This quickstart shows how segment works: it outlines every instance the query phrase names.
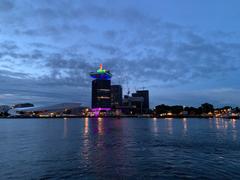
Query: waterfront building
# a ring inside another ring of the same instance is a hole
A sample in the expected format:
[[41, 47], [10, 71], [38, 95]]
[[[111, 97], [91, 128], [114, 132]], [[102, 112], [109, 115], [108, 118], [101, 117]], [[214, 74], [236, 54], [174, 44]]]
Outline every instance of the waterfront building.
[[149, 112], [149, 91], [147, 90], [139, 90], [134, 93], [132, 93], [132, 96], [126, 95], [124, 97], [122, 105], [123, 103], [123, 106], [121, 108], [123, 113], [126, 114], [148, 114]]
[[92, 82], [92, 108], [100, 111], [103, 110], [110, 110], [111, 106], [111, 79], [112, 75], [110, 72], [110, 71], [103, 69], [102, 65], [101, 63], [99, 70], [98, 68], [97, 72], [91, 72], [90, 75], [94, 80]]
[[144, 102], [144, 98], [142, 97], [134, 97], [125, 95], [123, 100], [123, 104], [122, 111], [124, 114], [142, 114], [142, 106]]
[[5, 105], [0, 105], [0, 116], [6, 114], [7, 114], [8, 110], [9, 112], [10, 106], [6, 105]]
[[10, 106], [6, 105], [0, 105], [0, 112], [7, 112], [10, 108]]
[[140, 106], [142, 107], [138, 107], [142, 110], [139, 112], [144, 113], [149, 113], [149, 91], [147, 90], [139, 90], [137, 91], [135, 92], [137, 93], [133, 93], [132, 96], [133, 97], [142, 97], [143, 99], [143, 101], [141, 105]]
[[114, 108], [116, 108], [122, 105], [122, 86], [120, 85], [112, 85], [111, 88], [111, 106]]
[[63, 103], [59, 104], [45, 106], [29, 107], [21, 107], [11, 108], [8, 112], [8, 113], [10, 116], [11, 117], [29, 117], [33, 116], [40, 117], [53, 117], [72, 116], [80, 116], [84, 115], [85, 110], [88, 109], [88, 108], [81, 105], [81, 103]]
[[34, 104], [30, 103], [24, 103], [20, 104], [17, 104], [13, 105], [13, 108], [23, 108], [34, 107]]

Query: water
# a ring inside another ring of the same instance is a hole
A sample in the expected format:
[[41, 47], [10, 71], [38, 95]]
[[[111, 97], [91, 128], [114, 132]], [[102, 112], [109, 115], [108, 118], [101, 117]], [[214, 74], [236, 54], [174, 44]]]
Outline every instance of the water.
[[59, 179], [65, 179], [69, 178], [78, 179], [114, 179], [119, 178], [124, 179], [167, 178], [184, 178], [215, 179], [240, 178], [240, 121], [236, 120], [192, 119], [87, 119], [0, 119], [0, 175], [1, 179], [46, 179], [50, 178]]

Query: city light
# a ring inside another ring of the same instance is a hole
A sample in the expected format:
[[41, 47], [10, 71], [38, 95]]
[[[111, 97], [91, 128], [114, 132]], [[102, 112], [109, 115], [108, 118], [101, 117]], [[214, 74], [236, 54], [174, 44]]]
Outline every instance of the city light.
[[92, 78], [97, 79], [110, 80], [112, 76], [112, 73], [111, 75], [110, 71], [103, 69], [103, 67], [101, 63], [100, 66], [98, 70], [96, 71], [98, 72], [91, 72], [90, 75]]

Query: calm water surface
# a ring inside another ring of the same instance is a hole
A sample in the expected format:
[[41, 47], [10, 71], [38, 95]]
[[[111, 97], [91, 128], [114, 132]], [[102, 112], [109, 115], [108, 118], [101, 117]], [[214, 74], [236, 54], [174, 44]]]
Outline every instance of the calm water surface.
[[123, 179], [168, 178], [168, 179], [177, 178], [221, 179], [240, 178], [240, 121], [236, 120], [208, 119], [93, 119], [88, 118], [84, 119], [0, 119], [0, 179], [65, 179], [69, 178], [78, 179], [82, 178], [89, 179], [116, 179], [116, 177]]

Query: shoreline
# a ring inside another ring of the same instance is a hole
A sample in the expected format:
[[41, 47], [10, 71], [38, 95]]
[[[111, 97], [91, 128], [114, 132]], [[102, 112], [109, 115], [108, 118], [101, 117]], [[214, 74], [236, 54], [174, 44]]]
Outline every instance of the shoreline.
[[148, 118], [165, 119], [182, 119], [186, 118], [197, 119], [213, 119], [211, 118], [218, 119], [240, 119], [240, 117], [224, 117], [206, 116], [200, 116], [202, 115], [194, 116], [162, 116], [156, 117], [149, 115], [150, 116], [142, 115], [124, 115], [122, 116], [101, 116], [97, 117], [79, 116], [63, 116], [45, 117], [31, 116], [7, 117], [0, 117], [0, 119], [35, 119], [33, 118], [42, 119], [48, 119], [65, 118], [73, 118], [71, 119], [78, 118], [114, 118], [118, 119], [123, 118]]

